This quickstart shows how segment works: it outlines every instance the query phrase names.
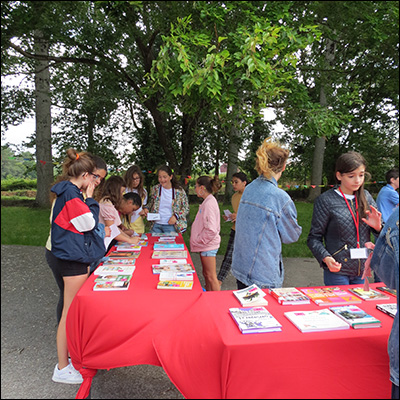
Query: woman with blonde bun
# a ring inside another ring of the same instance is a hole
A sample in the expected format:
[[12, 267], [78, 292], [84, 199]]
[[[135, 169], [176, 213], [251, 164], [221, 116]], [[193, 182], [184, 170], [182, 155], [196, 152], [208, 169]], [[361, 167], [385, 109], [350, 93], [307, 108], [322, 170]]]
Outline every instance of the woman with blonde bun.
[[278, 181], [286, 167], [289, 151], [285, 149], [278, 143], [267, 138], [257, 150], [256, 167], [259, 177], [246, 186], [239, 205], [236, 222], [236, 231], [232, 265], [232, 272], [237, 280], [237, 288], [241, 289], [256, 283], [261, 288], [274, 288], [283, 286], [284, 272], [282, 258], [282, 243], [293, 243], [299, 239], [302, 229], [297, 222], [297, 211], [293, 202], [288, 194], [278, 187]]

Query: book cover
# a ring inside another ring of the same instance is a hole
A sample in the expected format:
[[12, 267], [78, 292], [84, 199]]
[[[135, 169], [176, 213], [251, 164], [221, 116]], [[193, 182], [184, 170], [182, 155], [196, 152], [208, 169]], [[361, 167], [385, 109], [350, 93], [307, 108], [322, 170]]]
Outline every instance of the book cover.
[[184, 250], [184, 244], [172, 243], [160, 243], [156, 242], [155, 244], [154, 242], [154, 250], [166, 251], [167, 250]]
[[193, 266], [189, 264], [163, 264], [165, 265], [157, 264], [153, 264], [152, 267], [153, 274], [159, 274], [162, 272], [183, 273], [196, 273], [196, 272]]
[[379, 286], [381, 287], [377, 287], [375, 288], [385, 293], [389, 294], [393, 296], [397, 296], [397, 292], [396, 289], [393, 289], [386, 286]]
[[135, 259], [125, 258], [108, 258], [107, 260], [103, 262], [103, 265], [131, 265], [131, 266], [135, 265]]
[[243, 334], [255, 333], [259, 333], [281, 331], [281, 325], [272, 315], [265, 307], [252, 307], [250, 308], [229, 308], [229, 312], [239, 329]]
[[172, 258], [170, 259], [159, 259], [159, 264], [162, 265], [180, 264], [188, 264], [187, 260], [186, 258], [178, 259]]
[[297, 289], [293, 287], [287, 287], [285, 288], [276, 288], [270, 289], [270, 293], [280, 304], [285, 305], [308, 304], [310, 304], [310, 300], [305, 294], [301, 292]]
[[159, 280], [162, 281], [193, 281], [193, 273], [183, 272], [162, 271], [161, 271], [159, 275]]
[[370, 290], [366, 291], [361, 287], [357, 287], [349, 289], [349, 293], [350, 292], [354, 294], [363, 300], [369, 301], [374, 300], [390, 299], [390, 296], [383, 293], [370, 288]]
[[121, 281], [116, 280], [114, 281], [104, 281], [95, 283], [94, 287], [93, 288], [94, 291], [111, 291], [126, 290], [129, 288], [130, 282], [129, 280]]
[[126, 251], [120, 252], [122, 251], [116, 252], [118, 251], [113, 251], [107, 256], [110, 258], [131, 258], [135, 259], [139, 257], [140, 253], [141, 252], [131, 251]]
[[397, 310], [397, 303], [387, 303], [385, 304], [377, 304], [376, 307], [380, 311], [385, 313], [393, 318], [396, 316]]
[[355, 305], [346, 305], [342, 306], [329, 307], [331, 311], [332, 311], [346, 322], [355, 329], [366, 328], [381, 327], [381, 321], [369, 314]]
[[330, 306], [361, 303], [361, 300], [357, 297], [345, 290], [343, 290], [338, 287], [324, 287], [320, 288], [305, 288], [299, 289], [307, 296], [316, 304], [320, 306]]
[[95, 275], [132, 275], [135, 269], [135, 265], [129, 265], [125, 266], [121, 265], [101, 265], [92, 273]]
[[175, 250], [155, 250], [154, 252], [153, 250], [152, 258], [155, 259], [163, 259], [174, 258], [172, 259], [178, 258], [182, 258], [186, 259], [187, 257], [187, 251]]
[[176, 232], [170, 232], [166, 233], [152, 233], [152, 237], [165, 237], [163, 236], [169, 237], [167, 236], [173, 237], [177, 237], [178, 235], [178, 233]]
[[254, 306], [261, 306], [268, 305], [268, 301], [265, 299], [266, 293], [259, 288], [256, 284], [252, 285], [240, 290], [233, 291], [233, 293], [239, 301], [243, 307]]
[[175, 281], [170, 280], [166, 281], [159, 281], [157, 285], [157, 289], [161, 289], [186, 290], [191, 290], [193, 286], [193, 281]]
[[99, 275], [95, 278], [94, 282], [106, 282], [121, 281], [119, 282], [129, 281], [132, 277], [132, 275], [123, 275], [111, 274], [109, 275]]
[[[140, 244], [134, 245], [130, 243], [125, 243], [127, 242], [119, 244], [117, 244], [116, 247], [116, 252], [132, 252], [132, 251], [136, 252], [140, 252], [142, 247]], [[146, 245], [147, 245], [147, 242], [143, 241]]]
[[323, 309], [307, 311], [297, 311], [285, 312], [284, 315], [302, 332], [308, 332], [323, 331], [336, 330], [349, 329], [350, 325], [344, 321], [327, 308]]

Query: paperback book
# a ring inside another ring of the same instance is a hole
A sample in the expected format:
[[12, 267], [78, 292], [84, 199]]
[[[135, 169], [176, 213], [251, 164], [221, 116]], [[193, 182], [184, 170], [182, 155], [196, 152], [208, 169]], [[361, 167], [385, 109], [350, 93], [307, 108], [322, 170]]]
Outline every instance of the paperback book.
[[289, 287], [285, 288], [276, 288], [270, 289], [270, 294], [280, 303], [278, 304], [287, 305], [310, 304], [310, 300], [305, 294], [301, 292], [297, 289], [293, 287]]
[[320, 288], [305, 288], [299, 289], [307, 296], [316, 304], [320, 306], [330, 306], [361, 303], [360, 299], [347, 291], [339, 288], [340, 287], [324, 287]]
[[159, 280], [162, 281], [193, 281], [193, 273], [184, 272], [180, 272], [162, 271], [159, 275]]
[[[116, 251], [119, 252], [132, 252], [132, 251], [136, 252], [140, 252], [142, 246], [138, 244], [136, 245], [130, 243], [122, 242], [121, 243], [117, 243], [116, 247]], [[147, 244], [148, 243], [144, 241], [144, 243], [145, 243]]]
[[180, 258], [174, 259], [176, 258], [173, 258], [169, 259], [159, 259], [159, 263], [160, 265], [183, 264], [188, 264], [187, 260], [186, 258], [178, 259]]
[[168, 280], [164, 281], [159, 281], [157, 285], [157, 289], [163, 289], [182, 290], [191, 290], [193, 286], [193, 281], [177, 281]]
[[396, 316], [397, 310], [397, 303], [387, 303], [385, 304], [377, 304], [376, 307], [379, 310], [385, 313], [393, 318]]
[[129, 265], [125, 266], [121, 265], [101, 265], [92, 273], [95, 275], [132, 275], [135, 269], [135, 265]]
[[135, 259], [139, 257], [140, 253], [140, 251], [112, 251], [108, 256], [108, 257], [113, 258], [130, 258]]
[[369, 301], [373, 300], [377, 300], [390, 299], [390, 296], [385, 294], [384, 293], [370, 288], [370, 290], [366, 291], [361, 287], [357, 287], [349, 289], [349, 293], [350, 292], [354, 294], [363, 300]]
[[265, 299], [266, 293], [262, 290], [255, 284], [252, 285], [240, 290], [233, 291], [233, 293], [239, 301], [243, 307], [264, 306], [268, 305], [268, 301]]
[[172, 259], [181, 258], [186, 259], [188, 255], [186, 250], [182, 251], [183, 250], [155, 250], [154, 252], [153, 250], [152, 258], [155, 259], [166, 259], [170, 258]]
[[250, 308], [229, 308], [229, 312], [231, 316], [237, 325], [240, 331], [244, 334], [255, 333], [259, 333], [281, 331], [281, 325], [272, 315], [265, 307], [252, 307]]
[[125, 258], [109, 258], [103, 262], [103, 265], [131, 265], [131, 266], [135, 265], [135, 259]]
[[120, 280], [116, 280], [112, 281], [103, 281], [95, 283], [94, 287], [93, 288], [94, 291], [111, 291], [126, 290], [128, 289], [130, 284], [130, 280], [124, 280], [118, 281]]
[[153, 264], [152, 267], [153, 274], [160, 274], [161, 272], [182, 273], [190, 273], [192, 274], [196, 272], [192, 265], [188, 264], [163, 264], [165, 265], [157, 264]]
[[152, 233], [152, 237], [177, 237], [178, 235], [178, 233], [176, 232], [168, 232], [166, 233]]
[[157, 242], [155, 243], [154, 244], [154, 250], [166, 251], [167, 250], [184, 250], [184, 244], [172, 243], [161, 243]]
[[112, 274], [108, 275], [99, 275], [95, 278], [94, 282], [109, 282], [118, 281], [122, 282], [125, 281], [129, 281], [132, 277], [132, 275], [121, 275]]
[[389, 294], [393, 296], [397, 296], [397, 292], [396, 289], [393, 289], [386, 286], [379, 286], [381, 287], [377, 287], [375, 288], [385, 293]]
[[381, 321], [369, 314], [355, 305], [346, 305], [342, 306], [329, 307], [334, 313], [341, 318], [353, 328], [355, 329], [366, 328], [370, 328], [381, 327]]
[[349, 329], [350, 325], [344, 321], [327, 308], [322, 309], [307, 311], [297, 311], [285, 312], [284, 315], [302, 332], [314, 332], [319, 331], [340, 330]]

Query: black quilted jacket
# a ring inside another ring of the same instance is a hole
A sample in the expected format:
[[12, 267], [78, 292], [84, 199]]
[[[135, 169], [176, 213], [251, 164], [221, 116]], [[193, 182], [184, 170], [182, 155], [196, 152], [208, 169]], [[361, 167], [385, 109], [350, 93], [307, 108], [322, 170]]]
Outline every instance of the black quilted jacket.
[[[336, 189], [330, 189], [322, 194], [315, 200], [311, 226], [307, 241], [308, 246], [323, 269], [329, 270], [327, 266], [322, 260], [328, 256], [333, 256], [335, 260], [341, 263], [342, 267], [338, 274], [352, 276], [361, 276], [363, 272], [365, 260], [353, 259], [350, 258], [350, 248], [357, 248], [357, 242], [356, 227], [350, 212], [342, 195], [334, 190]], [[365, 242], [371, 241], [371, 233], [377, 233], [362, 221], [360, 215], [360, 247], [364, 247]], [[369, 192], [365, 191], [368, 204], [377, 207], [375, 202]], [[354, 200], [349, 202], [355, 216], [356, 216]]]

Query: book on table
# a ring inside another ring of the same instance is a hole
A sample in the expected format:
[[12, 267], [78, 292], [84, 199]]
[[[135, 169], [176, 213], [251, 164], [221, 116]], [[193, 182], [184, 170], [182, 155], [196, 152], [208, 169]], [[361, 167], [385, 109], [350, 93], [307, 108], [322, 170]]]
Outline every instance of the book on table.
[[268, 305], [268, 301], [265, 299], [266, 293], [262, 290], [255, 284], [254, 284], [242, 289], [233, 291], [234, 296], [237, 298], [243, 307], [256, 306], [261, 306]]
[[165, 281], [159, 281], [157, 285], [157, 289], [163, 289], [182, 290], [191, 290], [193, 286], [193, 280], [191, 281], [177, 281], [167, 280]]
[[153, 264], [152, 267], [153, 274], [159, 274], [162, 272], [186, 273], [192, 273], [192, 274], [196, 272], [193, 266], [189, 264], [163, 264], [165, 265], [157, 264]]
[[135, 265], [105, 265], [103, 264], [96, 268], [96, 270], [92, 273], [95, 275], [132, 275], [135, 269]]
[[193, 273], [183, 272], [162, 271], [161, 271], [159, 275], [159, 280], [162, 281], [193, 281]]
[[270, 289], [270, 293], [280, 304], [285, 305], [291, 305], [310, 304], [310, 299], [303, 293], [294, 287], [287, 287], [285, 288], [274, 288]]
[[393, 289], [386, 286], [380, 286], [375, 288], [383, 292], [391, 295], [396, 297], [397, 296], [397, 292], [396, 289]]
[[166, 259], [170, 258], [173, 259], [180, 258], [187, 259], [188, 254], [186, 250], [182, 251], [183, 250], [155, 250], [154, 252], [153, 250], [152, 258], [155, 259]]
[[132, 277], [132, 275], [125, 275], [113, 274], [110, 274], [106, 275], [99, 275], [95, 278], [94, 282], [106, 282], [121, 281], [119, 282], [129, 281]]
[[356, 329], [365, 328], [370, 328], [381, 327], [381, 321], [371, 315], [367, 313], [356, 305], [344, 305], [340, 306], [330, 307], [330, 310], [349, 324], [352, 328]]
[[110, 258], [130, 258], [135, 259], [139, 257], [140, 255], [140, 251], [113, 251], [108, 254], [109, 259]]
[[390, 296], [385, 294], [385, 293], [371, 289], [371, 288], [367, 291], [364, 290], [363, 287], [356, 287], [349, 289], [349, 293], [350, 292], [359, 297], [360, 299], [368, 301], [390, 299]]
[[188, 262], [186, 258], [178, 258], [162, 259], [163, 258], [159, 259], [159, 264], [162, 265], [180, 264], [188, 264]]
[[229, 312], [239, 329], [243, 334], [256, 333], [272, 332], [281, 331], [281, 325], [272, 315], [265, 307], [259, 306], [260, 307], [240, 308], [229, 308]]
[[94, 291], [120, 291], [129, 289], [130, 281], [110, 281], [108, 282], [96, 282], [93, 288]]
[[323, 308], [325, 309], [302, 311], [295, 311], [285, 312], [284, 315], [302, 332], [315, 332], [319, 331], [340, 330], [349, 329], [350, 325], [344, 321], [327, 308]]
[[103, 265], [135, 265], [135, 259], [127, 258], [107, 258], [103, 263]]
[[177, 237], [179, 234], [176, 232], [169, 232], [165, 233], [152, 233], [152, 237]]
[[[124, 242], [118, 242], [116, 245], [116, 250], [114, 251], [121, 252], [131, 251], [140, 252], [142, 247], [140, 244], [136, 244], [136, 245], [130, 243]], [[144, 241], [142, 242], [145, 243], [146, 246], [148, 242]]]
[[171, 250], [184, 250], [184, 244], [176, 243], [160, 243], [156, 242], [153, 247], [155, 251], [156, 250], [164, 251]]
[[385, 313], [393, 318], [396, 316], [397, 310], [397, 303], [383, 303], [381, 304], [377, 304], [376, 307], [380, 311]]
[[307, 296], [316, 304], [320, 306], [330, 306], [361, 303], [361, 299], [345, 290], [338, 287], [322, 287], [320, 288], [301, 288], [300, 290]]

